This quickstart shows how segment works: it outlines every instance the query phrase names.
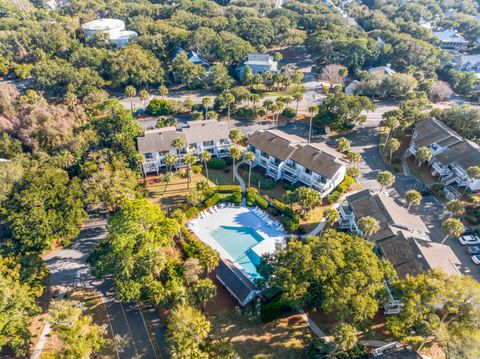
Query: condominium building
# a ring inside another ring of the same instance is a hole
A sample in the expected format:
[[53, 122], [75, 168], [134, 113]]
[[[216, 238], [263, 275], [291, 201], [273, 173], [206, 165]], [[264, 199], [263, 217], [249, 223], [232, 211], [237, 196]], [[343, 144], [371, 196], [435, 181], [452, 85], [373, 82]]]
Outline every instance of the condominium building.
[[[183, 156], [188, 153], [191, 153], [198, 157], [202, 151], [207, 151], [211, 153], [213, 157], [227, 157], [231, 144], [228, 137], [229, 133], [227, 124], [214, 120], [209, 120], [205, 121], [190, 121], [186, 127], [168, 127], [150, 130], [145, 131], [143, 135], [137, 138], [137, 145], [139, 153], [144, 157], [142, 162], [144, 173], [158, 172], [165, 167], [164, 159], [167, 153], [171, 153], [178, 156], [178, 160], [175, 167], [183, 166]], [[182, 148], [176, 148], [172, 145], [177, 138], [181, 138], [186, 145]]]
[[326, 196], [336, 188], [344, 179], [348, 164], [344, 159], [344, 155], [335, 150], [323, 143], [307, 143], [307, 141], [299, 136], [291, 135], [279, 130], [260, 130], [251, 135], [248, 140], [249, 149], [255, 153], [256, 159], [254, 165], [265, 169], [265, 174], [275, 180], [285, 180], [293, 184], [298, 182], [313, 188], [321, 193], [322, 197]]

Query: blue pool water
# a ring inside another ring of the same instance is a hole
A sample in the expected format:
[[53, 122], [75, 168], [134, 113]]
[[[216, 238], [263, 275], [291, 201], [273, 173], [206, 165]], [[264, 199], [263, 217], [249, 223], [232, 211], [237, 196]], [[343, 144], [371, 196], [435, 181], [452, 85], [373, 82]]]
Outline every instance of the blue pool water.
[[254, 230], [252, 228], [244, 227], [221, 226], [210, 233], [215, 240], [234, 260], [237, 263], [252, 277], [259, 277], [255, 266], [259, 264], [261, 259], [251, 248], [253, 247], [264, 239]]

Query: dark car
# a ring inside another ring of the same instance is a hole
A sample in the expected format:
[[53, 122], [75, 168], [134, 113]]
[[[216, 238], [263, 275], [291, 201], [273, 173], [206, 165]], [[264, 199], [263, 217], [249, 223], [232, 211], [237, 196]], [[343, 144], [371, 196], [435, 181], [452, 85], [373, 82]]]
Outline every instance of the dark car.
[[470, 246], [468, 247], [467, 248], [467, 253], [470, 255], [475, 255], [480, 254], [480, 246]]

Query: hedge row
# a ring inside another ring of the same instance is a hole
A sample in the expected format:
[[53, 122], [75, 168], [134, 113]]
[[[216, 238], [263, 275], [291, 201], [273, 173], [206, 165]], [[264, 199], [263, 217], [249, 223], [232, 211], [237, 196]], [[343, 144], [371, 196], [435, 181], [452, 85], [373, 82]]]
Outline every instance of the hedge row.
[[241, 186], [239, 185], [220, 185], [214, 188], [217, 193], [226, 193], [237, 192], [241, 192]]
[[214, 193], [214, 194], [207, 198], [204, 202], [205, 207], [210, 208], [208, 207], [212, 207], [222, 200], [222, 198], [219, 193]]
[[300, 216], [296, 213], [286, 204], [278, 200], [273, 200], [272, 203], [273, 207], [280, 212], [284, 214], [284, 217], [280, 218], [282, 222], [288, 230], [292, 232], [296, 231], [299, 227], [300, 223]]
[[268, 208], [269, 204], [269, 202], [259, 194], [257, 189], [253, 188], [248, 188], [250, 189], [247, 189], [246, 197], [246, 201], [248, 206], [259, 206], [259, 207], [264, 209]]

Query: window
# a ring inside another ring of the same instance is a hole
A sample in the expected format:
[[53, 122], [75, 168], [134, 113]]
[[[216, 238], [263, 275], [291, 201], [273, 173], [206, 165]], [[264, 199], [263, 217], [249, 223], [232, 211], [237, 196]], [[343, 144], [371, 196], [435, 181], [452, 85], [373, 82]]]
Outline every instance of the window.
[[153, 157], [153, 153], [146, 153], [144, 154], [145, 158], [146, 159], [152, 159]]
[[203, 146], [213, 146], [214, 142], [212, 141], [204, 141], [203, 144]]
[[222, 145], [229, 144], [229, 140], [227, 139], [220, 139], [220, 144]]
[[294, 161], [290, 160], [287, 162], [287, 163], [289, 167], [294, 168], [296, 168], [296, 163]]
[[307, 175], [311, 175], [312, 173], [312, 171], [310, 169], [306, 168], [305, 167], [305, 172]]
[[195, 143], [193, 143], [189, 145], [189, 148], [192, 149], [197, 149], [197, 144]]
[[269, 154], [263, 151], [261, 151], [261, 156], [267, 158], [269, 158]]

